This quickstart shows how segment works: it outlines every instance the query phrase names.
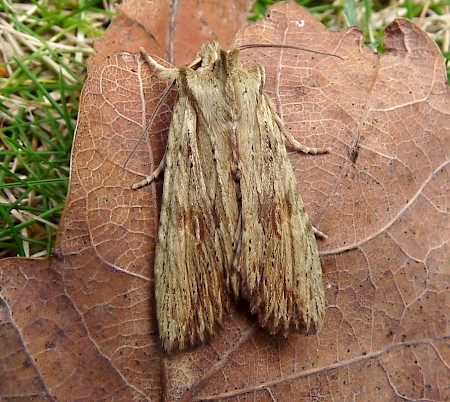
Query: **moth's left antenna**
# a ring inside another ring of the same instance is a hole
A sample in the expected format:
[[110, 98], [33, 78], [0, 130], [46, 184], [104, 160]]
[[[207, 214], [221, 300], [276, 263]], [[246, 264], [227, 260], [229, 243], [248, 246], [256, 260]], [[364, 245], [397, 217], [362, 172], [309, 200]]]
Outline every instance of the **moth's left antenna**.
[[143, 133], [136, 144], [133, 148], [126, 160], [124, 164], [123, 168], [125, 168], [131, 157], [143, 139], [147, 136], [161, 106], [167, 97], [169, 93], [174, 85], [175, 81], [175, 78], [166, 89], [157, 104]]

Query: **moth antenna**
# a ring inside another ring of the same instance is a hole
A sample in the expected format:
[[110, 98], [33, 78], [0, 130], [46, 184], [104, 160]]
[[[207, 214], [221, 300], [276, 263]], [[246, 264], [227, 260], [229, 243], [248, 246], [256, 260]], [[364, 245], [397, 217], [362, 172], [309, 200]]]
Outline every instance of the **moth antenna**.
[[241, 50], [243, 50], [255, 48], [271, 48], [290, 49], [294, 49], [307, 52], [318, 54], [331, 56], [344, 60], [344, 58], [338, 55], [331, 53], [323, 52], [305, 48], [300, 47], [293, 45], [288, 45], [266, 44], [247, 44], [249, 45], [245, 45], [237, 46], [236, 49]]
[[131, 157], [143, 139], [147, 136], [159, 110], [161, 106], [167, 97], [169, 93], [174, 85], [176, 80], [174, 78], [172, 81], [165, 90], [157, 105], [153, 112], [147, 125], [141, 136], [136, 144], [133, 148], [126, 160], [124, 164], [123, 168], [125, 168]]

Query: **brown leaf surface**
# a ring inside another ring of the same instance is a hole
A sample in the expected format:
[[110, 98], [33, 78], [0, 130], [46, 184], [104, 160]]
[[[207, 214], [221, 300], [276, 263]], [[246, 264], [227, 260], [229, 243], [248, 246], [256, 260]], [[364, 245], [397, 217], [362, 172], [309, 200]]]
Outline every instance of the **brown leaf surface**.
[[435, 45], [410, 21], [399, 19], [388, 27], [385, 37], [386, 54], [379, 56], [363, 45], [362, 35], [356, 28], [331, 33], [304, 10], [292, 4], [276, 4], [267, 19], [244, 29], [237, 37], [237, 43], [285, 43], [341, 55], [344, 60], [292, 50], [254, 49], [240, 53], [242, 62], [249, 65], [257, 61], [266, 67], [268, 89], [287, 127], [306, 145], [333, 147], [332, 153], [321, 157], [290, 154], [306, 206], [315, 225], [328, 234], [329, 240], [319, 242], [326, 284], [327, 311], [323, 330], [316, 336], [291, 335], [286, 338], [272, 337], [259, 328], [241, 304], [206, 345], [168, 357], [160, 348], [154, 312], [152, 268], [161, 184], [132, 192], [129, 185], [152, 171], [163, 154], [171, 107], [170, 102], [164, 106], [148, 139], [142, 141], [124, 169], [124, 164], [140, 136], [165, 86], [137, 54], [121, 53], [99, 58], [91, 67], [91, 75], [84, 88], [73, 154], [70, 192], [55, 257], [48, 260], [9, 259], [1, 262], [0, 395], [6, 398], [117, 400], [189, 400], [252, 399], [260, 401], [329, 400], [444, 400], [449, 398], [450, 236], [450, 171], [450, 105], [443, 58]]
[[218, 0], [180, 0], [176, 1], [166, 0], [129, 0], [116, 7], [119, 14], [114, 23], [108, 30], [102, 40], [97, 42], [95, 48], [97, 53], [91, 60], [91, 65], [95, 65], [102, 59], [119, 51], [139, 52], [140, 47], [144, 47], [149, 53], [158, 56], [175, 65], [182, 65], [191, 62], [197, 53], [202, 43], [206, 41], [217, 40], [226, 48], [231, 47], [234, 41], [236, 32], [247, 23], [247, 15], [253, 4], [253, 0], [235, 0], [231, 2]]

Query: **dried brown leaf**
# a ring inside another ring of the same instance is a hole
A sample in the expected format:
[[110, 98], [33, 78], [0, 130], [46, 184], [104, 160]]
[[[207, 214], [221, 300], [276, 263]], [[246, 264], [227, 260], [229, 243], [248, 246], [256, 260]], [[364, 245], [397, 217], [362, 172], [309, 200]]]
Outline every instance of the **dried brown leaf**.
[[175, 2], [167, 0], [127, 0], [121, 5], [117, 5], [118, 16], [103, 38], [95, 46], [97, 53], [91, 60], [91, 64], [95, 64], [105, 57], [120, 51], [137, 52], [143, 47], [150, 53], [158, 56], [175, 65], [187, 64], [194, 58], [203, 42], [218, 39], [225, 48], [231, 47], [236, 33], [247, 21], [248, 12], [253, 4], [253, 0], [235, 0], [231, 3], [217, 0], [180, 0]]

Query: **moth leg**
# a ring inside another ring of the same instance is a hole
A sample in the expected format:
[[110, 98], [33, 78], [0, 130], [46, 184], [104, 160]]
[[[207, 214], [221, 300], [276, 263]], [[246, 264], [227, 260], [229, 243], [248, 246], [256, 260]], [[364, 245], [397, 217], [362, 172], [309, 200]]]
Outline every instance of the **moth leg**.
[[307, 154], [315, 154], [313, 155], [328, 153], [332, 150], [329, 147], [323, 148], [307, 147], [296, 140], [292, 135], [283, 125], [280, 118], [276, 115], [278, 125], [280, 128], [283, 134], [288, 141], [295, 150]]
[[325, 240], [329, 237], [327, 235], [312, 225], [311, 226], [313, 231], [316, 237], [318, 237], [324, 240]]
[[308, 147], [298, 142], [292, 135], [284, 126], [282, 121], [275, 111], [273, 104], [268, 96], [264, 93], [267, 102], [273, 111], [273, 115], [278, 126], [280, 130], [283, 134], [287, 140], [295, 150], [307, 154], [322, 154], [330, 152], [331, 148], [328, 147], [324, 148], [320, 148]]
[[315, 155], [319, 154], [323, 154], [331, 152], [331, 148], [329, 147], [322, 148], [308, 147], [300, 143], [292, 136], [288, 130], [283, 130], [283, 132], [286, 138], [293, 148], [297, 151], [299, 151], [306, 154], [311, 154]]
[[167, 152], [166, 152], [163, 157], [158, 167], [154, 170], [152, 174], [148, 176], [143, 180], [132, 185], [132, 189], [135, 190], [143, 187], [150, 184], [151, 183], [156, 179], [157, 179], [163, 170], [164, 170], [166, 162], [166, 158]]
[[171, 70], [163, 66], [156, 61], [147, 53], [145, 49], [141, 47], [140, 50], [140, 52], [144, 58], [145, 61], [152, 66], [157, 70], [161, 72], [168, 70]]
[[154, 68], [159, 72], [161, 77], [166, 80], [170, 82], [170, 81], [174, 81], [178, 74], [179, 74], [179, 70], [176, 68], [167, 68], [161, 65], [148, 54], [145, 49], [141, 47], [140, 52], [144, 58], [145, 62], [152, 66]]

